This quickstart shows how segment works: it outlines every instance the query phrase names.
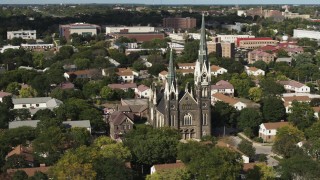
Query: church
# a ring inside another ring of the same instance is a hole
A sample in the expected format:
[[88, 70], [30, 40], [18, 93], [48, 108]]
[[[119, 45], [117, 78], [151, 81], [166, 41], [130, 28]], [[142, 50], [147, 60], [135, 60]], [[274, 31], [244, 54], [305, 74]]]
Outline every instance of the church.
[[149, 101], [149, 108], [150, 112], [149, 123], [155, 127], [170, 127], [178, 129], [181, 133], [182, 139], [201, 139], [202, 136], [211, 135], [211, 75], [210, 62], [208, 61], [206, 37], [204, 16], [202, 16], [201, 34], [198, 54], [198, 58], [196, 61], [194, 75], [194, 87], [190, 86], [187, 84], [184, 90], [180, 90], [178, 84], [179, 79], [177, 78], [171, 50], [167, 76], [164, 89], [160, 90], [160, 92], [154, 87], [152, 87], [152, 92]]

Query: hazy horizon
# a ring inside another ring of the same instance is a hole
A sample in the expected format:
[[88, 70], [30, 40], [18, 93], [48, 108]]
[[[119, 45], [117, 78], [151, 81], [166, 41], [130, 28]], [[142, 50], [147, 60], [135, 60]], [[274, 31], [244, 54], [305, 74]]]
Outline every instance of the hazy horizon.
[[281, 5], [281, 4], [314, 5], [318, 5], [320, 4], [319, 0], [301, 0], [297, 2], [298, 1], [286, 0], [271, 0], [262, 2], [258, 0], [248, 0], [244, 1], [236, 0], [227, 0], [222, 3], [221, 1], [205, 0], [110, 0], [106, 1], [102, 0], [50, 0], [43, 0], [39, 3], [39, 1], [35, 0], [1, 0], [0, 4], [136, 4], [157, 5], [193, 5], [233, 5], [237, 4], [240, 5], [258, 5], [263, 4], [268, 5], [277, 4]]

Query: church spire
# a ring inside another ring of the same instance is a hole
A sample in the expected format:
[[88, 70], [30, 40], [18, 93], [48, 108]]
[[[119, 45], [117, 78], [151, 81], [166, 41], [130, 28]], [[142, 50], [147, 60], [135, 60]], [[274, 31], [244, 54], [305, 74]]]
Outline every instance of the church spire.
[[202, 18], [201, 33], [200, 41], [199, 54], [198, 58], [200, 65], [201, 69], [204, 63], [207, 65], [208, 65], [207, 54], [207, 48], [206, 35], [205, 22], [204, 18], [204, 14], [202, 14]]
[[170, 53], [170, 57], [168, 70], [167, 81], [169, 85], [169, 87], [170, 89], [172, 84], [175, 80], [175, 69], [173, 61], [172, 49], [171, 47]]

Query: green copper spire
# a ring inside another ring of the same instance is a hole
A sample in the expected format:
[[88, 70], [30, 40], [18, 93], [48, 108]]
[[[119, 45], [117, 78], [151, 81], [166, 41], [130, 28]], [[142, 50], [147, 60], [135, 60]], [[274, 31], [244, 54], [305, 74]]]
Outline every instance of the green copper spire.
[[173, 60], [172, 49], [171, 47], [170, 53], [170, 57], [168, 71], [167, 80], [169, 84], [170, 89], [172, 84], [172, 83], [175, 79], [175, 70]]
[[207, 51], [206, 34], [205, 25], [204, 14], [202, 14], [202, 18], [201, 33], [200, 41], [199, 54], [198, 60], [199, 60], [201, 66], [202, 68], [203, 63], [208, 63], [207, 58]]

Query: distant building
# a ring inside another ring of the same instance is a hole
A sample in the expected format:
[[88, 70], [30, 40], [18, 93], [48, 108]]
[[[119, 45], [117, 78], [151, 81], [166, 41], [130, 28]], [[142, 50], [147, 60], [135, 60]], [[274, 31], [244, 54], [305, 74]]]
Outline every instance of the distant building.
[[260, 126], [259, 133], [259, 137], [263, 139], [265, 143], [266, 142], [273, 142], [279, 128], [281, 128], [285, 126], [287, 126], [290, 124], [287, 122], [274, 122], [272, 123], [262, 123]]
[[134, 81], [134, 75], [133, 71], [129, 68], [117, 68], [117, 72], [116, 73], [118, 76], [118, 80], [125, 83], [133, 83]]
[[121, 139], [122, 136], [128, 132], [133, 129], [134, 123], [134, 114], [132, 113], [125, 113], [118, 111], [116, 111], [111, 114], [109, 119], [110, 129], [110, 134], [111, 138], [116, 139]]
[[235, 43], [238, 38], [255, 38], [255, 36], [247, 35], [224, 35], [218, 34], [217, 37], [220, 38], [221, 41], [224, 42], [230, 42]]
[[252, 64], [258, 61], [264, 61], [265, 63], [269, 63], [274, 61], [274, 55], [264, 51], [260, 50], [254, 50], [248, 53], [248, 63], [251, 64]]
[[211, 85], [211, 93], [212, 95], [216, 93], [220, 93], [222, 94], [229, 95], [233, 96], [234, 94], [234, 88], [232, 84], [226, 81], [222, 80], [221, 80], [214, 85]]
[[238, 48], [247, 49], [254, 49], [269, 45], [277, 45], [278, 41], [271, 38], [265, 37], [267, 38], [237, 38], [237, 46]]
[[123, 84], [108, 84], [108, 88], [109, 87], [112, 89], [120, 89], [125, 91], [126, 92], [130, 89], [134, 90], [135, 91], [136, 91], [137, 85], [136, 83], [125, 83], [127, 84], [121, 83]]
[[42, 50], [40, 49], [44, 50], [48, 50], [53, 48], [54, 46], [54, 44], [21, 44], [21, 48], [31, 50]]
[[142, 43], [140, 42], [150, 41], [154, 39], [164, 39], [165, 37], [163, 33], [113, 33], [115, 34], [111, 34], [116, 38], [114, 39], [117, 39], [121, 37], [125, 37], [131, 39], [135, 39], [137, 42]]
[[255, 67], [251, 67], [245, 66], [245, 71], [250, 77], [250, 75], [255, 76], [263, 76], [265, 75], [265, 71], [262, 70]]
[[122, 26], [112, 27], [108, 26], [110, 27], [106, 27], [106, 34], [121, 33], [151, 33], [155, 32], [155, 28], [154, 27], [146, 26]]
[[207, 43], [208, 53], [210, 53], [215, 52], [217, 56], [221, 57], [230, 58], [234, 58], [235, 56], [235, 43], [231, 42], [221, 42], [219, 37], [217, 37], [212, 40], [214, 41], [208, 41]]
[[36, 30], [20, 30], [18, 31], [7, 31], [7, 39], [10, 40], [14, 38], [18, 38], [27, 39], [25, 40], [30, 39], [35, 39], [37, 38], [36, 34]]
[[88, 69], [86, 70], [79, 70], [70, 72], [66, 72], [64, 73], [64, 77], [67, 79], [73, 78], [73, 76], [78, 79], [95, 79], [102, 76], [102, 71], [101, 71], [97, 69]]
[[8, 96], [12, 96], [12, 94], [7, 92], [1, 91], [0, 92], [0, 102], [2, 102], [4, 97]]
[[245, 24], [237, 22], [234, 24], [225, 24], [221, 26], [223, 28], [228, 30], [229, 31], [234, 31], [241, 32], [242, 28], [244, 25]]
[[166, 28], [182, 29], [186, 29], [195, 28], [196, 26], [196, 19], [194, 18], [187, 17], [185, 18], [164, 18], [163, 21], [163, 27]]
[[310, 87], [306, 86], [306, 85], [301, 83], [297, 81], [291, 80], [287, 81], [279, 81], [280, 84], [284, 86], [285, 90], [289, 91], [287, 92], [303, 93], [310, 93]]
[[100, 31], [101, 33], [101, 27], [97, 25], [84, 23], [73, 23], [75, 24], [59, 25], [60, 37], [65, 37], [66, 39], [70, 39], [70, 35], [75, 33], [83, 36], [90, 36], [97, 35]]
[[231, 97], [228, 96], [221, 93], [216, 93], [212, 95], [212, 104], [213, 106], [216, 102], [221, 101], [222, 101], [228, 104], [236, 109], [240, 111], [241, 110], [247, 107], [247, 105], [239, 100], [235, 98]]
[[320, 31], [303, 30], [301, 30], [303, 29], [294, 29], [294, 32], [293, 37], [296, 38], [307, 38], [320, 40]]
[[148, 87], [142, 84], [137, 87], [135, 92], [139, 98], [149, 98], [151, 94], [151, 89]]

